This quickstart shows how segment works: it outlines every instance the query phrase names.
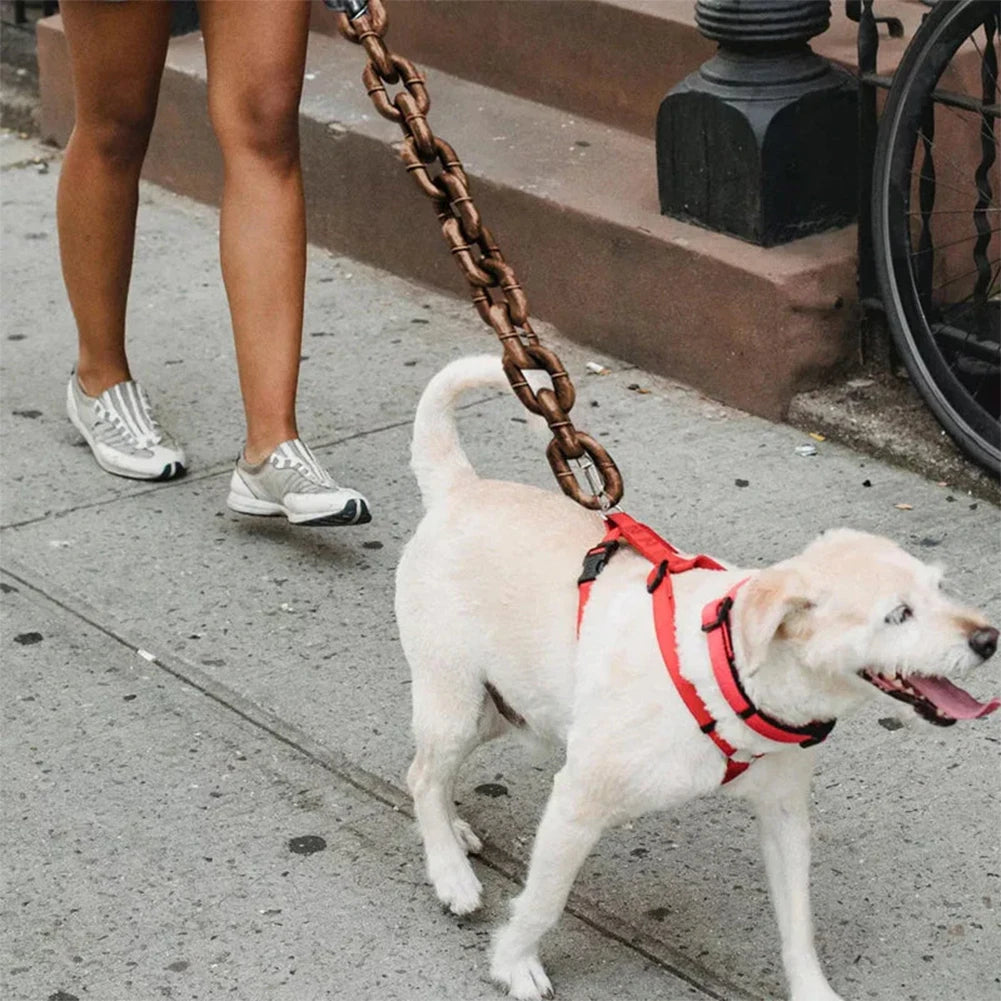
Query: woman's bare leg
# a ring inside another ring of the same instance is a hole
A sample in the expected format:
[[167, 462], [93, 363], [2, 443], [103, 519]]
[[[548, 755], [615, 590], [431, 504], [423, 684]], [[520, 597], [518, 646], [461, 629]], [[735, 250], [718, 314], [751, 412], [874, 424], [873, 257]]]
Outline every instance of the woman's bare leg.
[[125, 347], [125, 316], [134, 245], [139, 176], [153, 122], [170, 28], [170, 0], [128, 0], [120, 3], [63, 0], [61, 11], [72, 64], [76, 113], [75, 124], [62, 165], [57, 198], [57, 215], [63, 275], [78, 330], [77, 376], [85, 392], [93, 396], [130, 377]]
[[247, 424], [245, 458], [252, 463], [262, 461], [280, 442], [297, 437], [295, 406], [301, 346], [306, 254], [305, 216], [299, 155], [298, 112], [305, 61], [309, 16], [309, 0], [200, 0], [199, 12], [208, 60], [208, 94], [210, 115], [224, 158], [224, 186], [220, 230], [221, 263], [233, 324], [236, 353]]

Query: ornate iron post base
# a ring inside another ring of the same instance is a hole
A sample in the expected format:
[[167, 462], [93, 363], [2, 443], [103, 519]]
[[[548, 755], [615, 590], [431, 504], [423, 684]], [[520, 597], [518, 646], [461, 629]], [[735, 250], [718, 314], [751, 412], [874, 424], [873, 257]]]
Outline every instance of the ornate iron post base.
[[766, 246], [849, 223], [856, 215], [857, 96], [854, 77], [813, 53], [807, 41], [828, 28], [830, 17], [830, 0], [696, 0], [696, 19], [700, 32], [719, 43], [718, 54], [671, 91], [661, 103], [657, 123], [657, 160], [661, 212]]

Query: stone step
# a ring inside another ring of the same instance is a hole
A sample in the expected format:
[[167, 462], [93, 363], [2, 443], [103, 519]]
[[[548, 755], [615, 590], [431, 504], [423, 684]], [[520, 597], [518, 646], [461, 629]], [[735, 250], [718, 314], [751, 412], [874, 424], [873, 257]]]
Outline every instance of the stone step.
[[[715, 53], [715, 45], [695, 29], [694, 0], [418, 0], [387, 0], [389, 23], [386, 39], [390, 49], [412, 61], [511, 94], [570, 111], [643, 136], [653, 137], [657, 109], [665, 94]], [[927, 8], [917, 0], [880, 0], [878, 15], [899, 17], [905, 25], [905, 39], [889, 39], [881, 28], [879, 71], [891, 73]], [[816, 52], [849, 67], [856, 66], [856, 25], [846, 18], [844, 0], [833, 0], [831, 28], [811, 42]], [[314, 29], [339, 38], [335, 15], [317, 0], [312, 21]]]
[[[692, 386], [717, 399], [773, 420], [782, 416], [795, 392], [814, 386], [853, 353], [858, 328], [850, 307], [855, 289], [854, 230], [849, 228], [766, 250], [664, 217], [659, 213], [653, 143], [634, 134], [431, 69], [428, 75], [432, 127], [455, 147], [466, 168], [478, 206], [525, 287], [532, 315], [554, 323], [566, 336]], [[449, 255], [430, 205], [401, 166], [394, 151], [399, 129], [376, 115], [358, 79], [364, 54], [340, 40], [312, 33], [300, 122], [311, 241], [414, 279], [467, 296], [469, 290]], [[158, 184], [209, 203], [218, 203], [221, 187], [220, 160], [205, 111], [205, 57], [199, 34], [171, 41], [155, 130], [144, 176]], [[42, 90], [42, 137], [65, 143], [73, 123], [69, 68], [60, 19], [41, 21], [38, 35]], [[494, 335], [484, 326], [485, 350]], [[481, 323], [470, 307], [470, 324]]]
[[5, 20], [0, 38], [0, 127], [27, 134], [34, 134], [37, 130], [38, 83], [38, 71], [33, 30], [30, 26], [13, 24]]

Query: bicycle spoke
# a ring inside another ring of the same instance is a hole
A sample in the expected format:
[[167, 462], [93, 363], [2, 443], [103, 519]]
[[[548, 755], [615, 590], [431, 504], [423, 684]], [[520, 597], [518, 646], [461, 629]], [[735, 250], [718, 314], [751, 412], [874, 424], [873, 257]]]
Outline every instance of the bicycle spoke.
[[919, 237], [919, 255], [927, 255], [917, 261], [916, 284], [923, 301], [932, 282], [934, 263], [930, 253], [933, 248], [931, 229], [930, 213], [934, 206], [936, 191], [936, 178], [933, 151], [934, 147], [933, 136], [935, 123], [934, 106], [930, 104], [925, 107], [922, 117], [924, 123], [918, 133], [923, 145], [923, 157], [918, 187], [919, 204], [921, 211], [921, 227]]
[[[961, 194], [965, 195], [974, 193], [975, 189], [972, 191], [966, 188], [961, 188], [954, 185], [945, 184], [939, 181], [935, 184], [937, 188], [941, 188]], [[916, 171], [912, 170], [908, 170], [908, 173], [913, 177], [921, 177], [920, 172]]]
[[994, 137], [993, 131], [989, 129], [985, 129], [983, 122], [983, 110], [975, 110], [971, 108], [957, 108], [956, 106], [940, 102], [934, 102], [936, 107], [946, 109], [965, 125], [969, 125], [969, 120], [963, 117], [964, 114], [974, 114], [980, 116], [980, 132], [981, 136], [985, 133], [992, 138]]
[[[963, 215], [972, 214], [974, 210], [972, 208], [968, 209], [935, 209], [930, 215]], [[1001, 206], [996, 207], [989, 207], [983, 210], [985, 212], [1001, 212]], [[906, 212], [907, 216], [920, 215], [920, 209]]]
[[[973, 293], [963, 299], [949, 305], [951, 320], [957, 321], [961, 318], [965, 317], [973, 311], [977, 309], [983, 309], [987, 304], [992, 296], [989, 288], [987, 298], [975, 298]], [[1001, 277], [1001, 269], [993, 275], [992, 284], [998, 279], [996, 278]], [[962, 306], [961, 310], [956, 308]], [[1001, 288], [994, 291], [1001, 291]]]
[[[969, 38], [979, 55], [981, 60], [981, 66], [984, 67], [986, 61], [985, 54], [977, 43], [975, 31]], [[985, 47], [993, 49], [988, 24], [986, 22], [983, 26], [986, 34]], [[996, 88], [997, 82], [996, 73], [990, 73], [993, 82]], [[988, 19], [992, 27], [996, 22], [996, 15], [994, 19]], [[995, 69], [996, 67], [996, 59], [995, 61]]]
[[947, 322], [930, 324], [930, 330], [940, 348], [943, 341], [952, 349], [964, 352], [965, 356], [994, 365], [1001, 359], [1001, 346], [994, 342], [983, 342], [972, 333]]
[[[927, 252], [933, 252], [975, 241], [980, 240], [980, 234], [972, 234], [957, 240], [944, 243], [937, 244], [926, 249], [921, 249], [912, 252], [909, 256], [913, 258]], [[986, 231], [990, 234], [1001, 232], [1001, 227]], [[973, 214], [971, 209], [971, 215]]]
[[[969, 174], [968, 165], [962, 165], [944, 152], [940, 144], [937, 145], [933, 140], [934, 130], [932, 125], [932, 135], [926, 136], [922, 128], [918, 133], [918, 137], [922, 140], [924, 144], [937, 151], [933, 154], [937, 160], [944, 159], [946, 163], [953, 167], [956, 173], [961, 174]], [[990, 134], [990, 139], [995, 140], [994, 134]], [[932, 124], [929, 120], [928, 124]]]
[[995, 291], [1001, 291], [1001, 286], [996, 290], [994, 290], [994, 285], [1001, 276], [1001, 267], [996, 271], [992, 272], [991, 283], [987, 291], [986, 295], [980, 296], [974, 291], [950, 304], [950, 309], [968, 302], [973, 307], [984, 304], [992, 298], [992, 290]]
[[[937, 291], [947, 286], [963, 279], [979, 273], [979, 269], [976, 268], [953, 277], [936, 286], [932, 286], [931, 292]], [[988, 262], [991, 267], [1001, 263], [1001, 258]]]

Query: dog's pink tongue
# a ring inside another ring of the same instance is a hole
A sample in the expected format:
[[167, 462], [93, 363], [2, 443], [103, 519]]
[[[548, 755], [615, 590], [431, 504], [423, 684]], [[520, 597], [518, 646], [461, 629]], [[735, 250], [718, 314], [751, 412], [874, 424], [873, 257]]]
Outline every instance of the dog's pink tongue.
[[930, 701], [941, 711], [958, 720], [979, 718], [989, 714], [1001, 707], [1001, 699], [993, 699], [989, 702], [982, 703], [965, 691], [942, 677], [908, 677], [907, 682], [924, 697]]

